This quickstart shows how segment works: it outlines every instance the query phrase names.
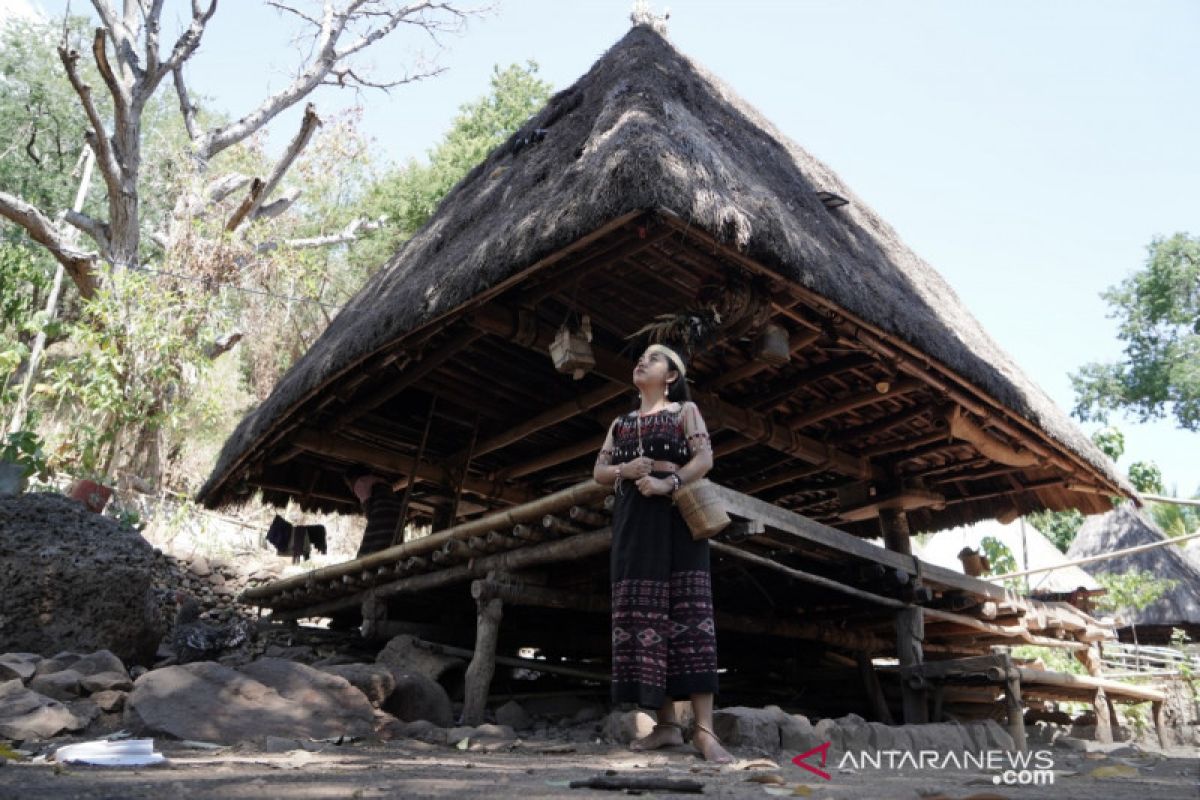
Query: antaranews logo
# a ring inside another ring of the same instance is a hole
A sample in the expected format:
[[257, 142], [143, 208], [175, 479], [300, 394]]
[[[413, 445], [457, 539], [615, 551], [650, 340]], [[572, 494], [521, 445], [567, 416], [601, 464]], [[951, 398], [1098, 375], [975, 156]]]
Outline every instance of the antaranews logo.
[[[843, 753], [836, 768], [890, 770], [913, 769], [923, 770], [972, 769], [994, 772], [993, 783], [997, 785], [1050, 785], [1054, 784], [1053, 757], [1052, 751], [1044, 750], [1011, 752], [1006, 750], [956, 751], [859, 750]], [[818, 758], [820, 767], [826, 767], [832, 742], [828, 741], [792, 758], [792, 763], [826, 780], [831, 780], [831, 774], [809, 762]]]

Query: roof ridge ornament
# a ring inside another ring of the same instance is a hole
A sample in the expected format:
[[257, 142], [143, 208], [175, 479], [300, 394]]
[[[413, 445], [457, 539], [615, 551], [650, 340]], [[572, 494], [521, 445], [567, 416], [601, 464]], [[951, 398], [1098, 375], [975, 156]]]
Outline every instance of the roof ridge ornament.
[[655, 14], [648, 0], [634, 0], [630, 16], [633, 26], [642, 26], [649, 27], [663, 37], [668, 36], [667, 21], [670, 16], [670, 7], [665, 7], [662, 15]]

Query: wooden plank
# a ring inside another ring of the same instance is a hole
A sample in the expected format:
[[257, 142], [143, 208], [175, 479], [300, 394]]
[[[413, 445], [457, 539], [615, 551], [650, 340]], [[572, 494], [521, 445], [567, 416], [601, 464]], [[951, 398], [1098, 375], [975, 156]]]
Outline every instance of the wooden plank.
[[[920, 665], [924, 659], [922, 644], [924, 637], [924, 626], [920, 607], [910, 606], [899, 611], [895, 616], [895, 625], [897, 657], [902, 671]], [[927, 694], [924, 690], [912, 686], [908, 681], [901, 680], [903, 716], [905, 724], [919, 724], [928, 722]]]
[[1085, 691], [1093, 691], [1102, 688], [1115, 699], [1141, 702], [1152, 701], [1164, 702], [1165, 698], [1164, 692], [1151, 688], [1123, 683], [1110, 679], [1088, 676], [1043, 671], [1019, 667], [1022, 686], [1052, 686]]

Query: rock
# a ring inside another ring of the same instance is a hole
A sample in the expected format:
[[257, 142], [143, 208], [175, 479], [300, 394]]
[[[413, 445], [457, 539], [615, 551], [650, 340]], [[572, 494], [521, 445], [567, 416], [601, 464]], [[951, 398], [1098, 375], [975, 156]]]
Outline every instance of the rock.
[[781, 719], [779, 724], [780, 736], [780, 748], [782, 752], [793, 756], [806, 752], [819, 745], [825, 740], [819, 737], [807, 717], [799, 714], [789, 714], [785, 719]]
[[497, 722], [515, 729], [524, 730], [531, 726], [532, 720], [530, 716], [518, 702], [511, 700], [496, 709], [495, 716]]
[[[362, 718], [374, 720], [374, 708], [364, 694], [353, 686], [344, 678], [315, 669], [307, 665], [278, 659], [262, 659], [240, 667], [240, 672], [273, 689], [286, 699], [314, 714], [335, 716], [349, 714], [354, 719]], [[354, 735], [366, 735], [362, 730], [346, 731]]]
[[385, 664], [396, 670], [407, 673], [420, 673], [437, 682], [446, 671], [465, 669], [466, 662], [460, 658], [437, 654], [414, 644], [414, 636], [407, 634], [401, 634], [389, 641], [376, 657], [377, 663]]
[[132, 689], [132, 681], [125, 671], [119, 672], [103, 672], [82, 677], [79, 683], [85, 693], [90, 694], [111, 690], [128, 691]]
[[33, 677], [38, 663], [42, 660], [42, 656], [32, 653], [13, 652], [0, 655], [0, 681], [16, 679], [26, 682]]
[[91, 694], [88, 699], [93, 703], [102, 711], [108, 713], [118, 712], [123, 709], [127, 692], [116, 690], [103, 690]]
[[[309, 739], [320, 739], [346, 735], [369, 735], [373, 728], [373, 709], [359, 692], [357, 702], [348, 707], [339, 704], [355, 691], [344, 681], [315, 670], [308, 670], [320, 678], [306, 683], [297, 679], [298, 687], [288, 687], [301, 701], [287, 699], [276, 690], [236, 670], [209, 661], [151, 670], [137, 680], [125, 703], [125, 725], [140, 735], [161, 735], [227, 744], [260, 740], [266, 736]], [[322, 695], [319, 679], [341, 684], [332, 695]], [[281, 678], [280, 673], [263, 670]]]
[[379, 736], [386, 741], [402, 738], [415, 739], [434, 744], [448, 744], [447, 729], [439, 727], [427, 720], [400, 721], [393, 718], [385, 723], [379, 730]]
[[640, 709], [625, 711], [614, 710], [605, 717], [602, 726], [602, 735], [606, 740], [624, 744], [627, 744], [633, 740], [647, 735], [652, 731], [655, 724], [655, 718]]
[[318, 667], [322, 671], [343, 678], [366, 696], [373, 706], [380, 707], [395, 688], [395, 679], [390, 668], [381, 664], [356, 663], [352, 664], [324, 666]]
[[15, 679], [0, 684], [0, 738], [19, 740], [49, 738], [65, 731], [80, 731], [87, 724], [80, 720], [63, 704], [24, 687], [21, 681]]
[[485, 723], [475, 727], [475, 736], [508, 740], [516, 739], [516, 733], [510, 726]]
[[[583, 707], [570, 718], [572, 724], [578, 725], [602, 718], [602, 711], [598, 706], [592, 705]], [[498, 722], [502, 721], [497, 718]]]
[[36, 675], [29, 683], [29, 688], [43, 695], [59, 700], [73, 700], [84, 694], [80, 684], [81, 675], [73, 669], [65, 669], [46, 675]]
[[306, 663], [314, 659], [314, 654], [311, 648], [303, 646], [291, 646], [269, 645], [264, 652], [264, 656], [268, 658], [302, 662]]
[[206, 577], [210, 576], [212, 571], [208, 560], [202, 556], [193, 556], [190, 560], [189, 567], [190, 571], [195, 575], [199, 577]]
[[293, 750], [301, 749], [301, 744], [298, 740], [275, 736], [268, 736], [263, 739], [262, 750], [266, 752], [289, 752]]
[[961, 726], [950, 723], [932, 723], [926, 724], [905, 726], [912, 737], [912, 750], [935, 750], [939, 752], [975, 750], [975, 745], [970, 736]]
[[715, 711], [713, 717], [713, 727], [716, 734], [727, 746], [755, 747], [771, 753], [780, 750], [780, 725], [784, 714], [776, 707], [770, 710], [740, 706], [732, 706]]
[[58, 672], [71, 668], [74, 664], [83, 658], [83, 653], [67, 652], [60, 652], [50, 658], [46, 658], [40, 661], [37, 666], [34, 673], [34, 677], [52, 674]]
[[402, 671], [393, 669], [392, 673], [395, 684], [395, 688], [383, 705], [383, 709], [403, 721], [427, 720], [440, 727], [447, 727], [453, 724], [453, 715], [450, 700], [444, 688], [434, 680], [423, 674]]
[[67, 707], [80, 723], [81, 727], [85, 728], [101, 716], [103, 712], [95, 702], [89, 698], [82, 698], [65, 703]]
[[153, 587], [154, 549], [137, 531], [113, 518], [87, 511], [82, 504], [54, 493], [36, 492], [0, 499], [0, 596], [0, 639], [7, 649], [47, 655], [69, 648], [86, 652], [105, 648], [129, 663], [151, 663], [164, 629], [162, 612]]

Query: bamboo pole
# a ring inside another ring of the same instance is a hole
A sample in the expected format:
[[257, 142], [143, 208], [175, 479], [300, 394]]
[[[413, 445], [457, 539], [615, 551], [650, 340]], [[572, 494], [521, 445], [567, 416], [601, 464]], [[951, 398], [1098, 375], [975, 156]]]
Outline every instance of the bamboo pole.
[[408, 557], [424, 555], [438, 549], [451, 539], [468, 539], [472, 536], [498, 529], [509, 528], [519, 523], [538, 521], [546, 514], [568, 508], [574, 505], [589, 505], [611, 492], [611, 488], [591, 479], [532, 501], [484, 516], [411, 541], [400, 544], [355, 560], [334, 565], [243, 592], [242, 602], [254, 603], [286, 589], [301, 588], [338, 578], [342, 575], [370, 567], [396, 562]]
[[1016, 667], [1023, 687], [1033, 689], [1038, 686], [1050, 686], [1072, 690], [1081, 693], [1093, 693], [1100, 688], [1116, 699], [1131, 702], [1142, 702], [1151, 701], [1162, 702], [1166, 699], [1164, 692], [1146, 687], [1128, 684], [1105, 678], [1044, 671], [1021, 667]]
[[1051, 566], [987, 577], [991, 581], [1000, 581], [1008, 579], [1057, 570], [1062, 568], [1098, 562], [1133, 553], [1141, 552], [1171, 544], [1176, 544], [1194, 539], [1200, 538], [1200, 531], [1183, 536], [1131, 547], [1065, 562]]

